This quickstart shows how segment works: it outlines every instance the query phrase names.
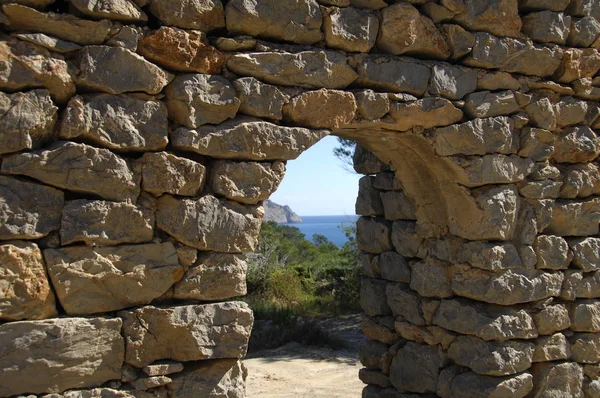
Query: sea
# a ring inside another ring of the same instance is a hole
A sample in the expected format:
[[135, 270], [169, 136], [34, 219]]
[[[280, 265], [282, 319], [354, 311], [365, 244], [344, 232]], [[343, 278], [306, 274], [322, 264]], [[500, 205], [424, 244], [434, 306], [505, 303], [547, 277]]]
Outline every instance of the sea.
[[339, 247], [343, 246], [348, 240], [343, 230], [342, 226], [352, 226], [357, 220], [359, 216], [351, 215], [334, 215], [330, 216], [301, 216], [303, 223], [286, 223], [281, 225], [286, 225], [296, 227], [305, 235], [308, 240], [313, 241], [313, 234], [320, 234], [325, 236], [330, 241]]

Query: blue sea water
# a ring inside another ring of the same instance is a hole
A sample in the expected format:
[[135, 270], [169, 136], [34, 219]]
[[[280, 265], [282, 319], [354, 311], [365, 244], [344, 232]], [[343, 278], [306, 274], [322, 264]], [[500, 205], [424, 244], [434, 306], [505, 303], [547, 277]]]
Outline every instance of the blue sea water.
[[359, 216], [349, 215], [336, 215], [332, 216], [301, 216], [303, 223], [290, 223], [282, 224], [296, 227], [304, 234], [308, 240], [312, 240], [314, 234], [320, 234], [325, 236], [333, 243], [340, 247], [347, 241], [347, 239], [341, 226], [343, 224], [349, 226], [355, 223]]

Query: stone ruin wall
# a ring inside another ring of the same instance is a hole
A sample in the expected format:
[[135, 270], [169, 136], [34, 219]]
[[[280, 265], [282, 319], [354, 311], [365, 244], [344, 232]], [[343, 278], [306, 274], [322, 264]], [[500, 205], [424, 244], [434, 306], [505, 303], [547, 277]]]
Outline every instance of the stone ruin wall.
[[245, 303], [227, 300], [246, 294], [244, 253], [254, 250], [263, 214], [261, 203], [278, 187], [287, 163], [329, 133], [358, 141], [355, 168], [366, 176], [360, 180], [358, 237], [364, 271], [361, 300], [367, 316], [362, 327], [369, 341], [361, 348], [363, 397], [447, 397], [600, 396], [600, 238], [600, 176], [598, 169], [600, 114], [600, 2], [593, 0], [417, 0], [401, 1], [365, 0], [103, 0], [0, 0], [0, 284], [0, 397], [243, 397], [246, 371], [241, 363], [254, 317]]

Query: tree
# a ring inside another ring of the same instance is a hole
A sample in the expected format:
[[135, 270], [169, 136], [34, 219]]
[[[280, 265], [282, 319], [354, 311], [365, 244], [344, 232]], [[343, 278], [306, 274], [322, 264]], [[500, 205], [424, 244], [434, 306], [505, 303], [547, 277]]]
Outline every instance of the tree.
[[336, 147], [333, 151], [334, 155], [342, 162], [342, 167], [347, 171], [352, 173], [356, 173], [353, 167], [353, 156], [356, 145], [356, 142], [345, 138], [337, 137], [340, 146]]

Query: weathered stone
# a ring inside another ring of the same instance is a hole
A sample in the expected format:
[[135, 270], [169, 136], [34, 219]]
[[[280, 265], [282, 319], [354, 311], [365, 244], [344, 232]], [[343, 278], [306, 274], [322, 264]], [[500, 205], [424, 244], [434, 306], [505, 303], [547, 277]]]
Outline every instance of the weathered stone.
[[561, 298], [565, 300], [574, 300], [577, 298], [600, 298], [600, 272], [594, 272], [584, 275], [582, 271], [571, 270], [565, 271], [565, 277], [561, 294]]
[[371, 176], [364, 176], [359, 181], [359, 186], [358, 195], [355, 206], [355, 214], [363, 216], [381, 216], [384, 214], [384, 210], [382, 200], [380, 196], [380, 191], [374, 188], [372, 183], [375, 177]]
[[228, 32], [239, 33], [279, 40], [290, 41], [302, 44], [311, 44], [322, 40], [321, 26], [322, 22], [322, 14], [317, 2], [313, 0], [299, 2], [292, 0], [279, 1], [275, 0], [265, 0], [259, 4], [246, 2], [242, 0], [234, 0], [227, 3], [226, 10], [226, 19]]
[[394, 357], [390, 370], [390, 380], [393, 386], [400, 391], [406, 391], [424, 393], [429, 392], [433, 393], [437, 391], [438, 377], [441, 368], [444, 362], [442, 354], [438, 347], [418, 344], [409, 342], [400, 349]]
[[589, 106], [587, 102], [570, 97], [563, 97], [560, 101], [556, 103], [554, 107], [557, 119], [557, 124], [559, 127], [563, 127], [585, 123], [585, 121]]
[[166, 25], [174, 26], [186, 29], [196, 29], [204, 32], [208, 32], [212, 30], [225, 27], [225, 18], [223, 6], [221, 0], [182, 0], [175, 3], [170, 0], [150, 0], [149, 11]]
[[54, 128], [57, 118], [57, 108], [53, 103], [48, 90], [33, 90], [25, 93], [5, 94], [0, 91], [0, 140], [3, 144], [0, 150], [0, 154], [16, 152], [26, 149], [38, 148], [52, 138]]
[[533, 378], [531, 374], [525, 373], [504, 377], [495, 377], [479, 375], [472, 372], [468, 372], [458, 375], [453, 378], [449, 395], [451, 397], [464, 397], [468, 396], [474, 398], [497, 398], [506, 397], [521, 398], [527, 396], [533, 387]]
[[215, 47], [222, 51], [233, 52], [242, 51], [246, 51], [255, 50], [257, 40], [250, 36], [242, 35], [243, 36], [227, 37], [221, 37], [217, 38], [214, 42]]
[[390, 169], [389, 165], [383, 162], [373, 153], [357, 143], [355, 147], [352, 160], [354, 169], [357, 173], [366, 175], [371, 174], [375, 174], [386, 171], [389, 171]]
[[513, 126], [511, 120], [506, 117], [494, 117], [496, 118], [478, 119], [460, 124], [436, 129], [434, 135], [434, 147], [438, 155], [443, 156], [448, 156], [460, 154], [465, 155], [484, 155], [487, 153], [495, 153], [510, 154], [514, 152], [516, 145], [516, 140], [513, 133]]
[[150, 152], [144, 154], [140, 161], [142, 165], [142, 189], [156, 196], [160, 196], [164, 193], [183, 196], [196, 196], [200, 191], [204, 185], [206, 174], [206, 168], [201, 164], [186, 158], [178, 157], [166, 152], [162, 152], [154, 153]]
[[522, 157], [515, 155], [506, 156], [501, 154], [491, 154], [483, 156], [460, 157], [456, 156], [447, 158], [450, 168], [455, 171], [457, 182], [468, 187], [475, 187], [490, 184], [502, 184], [522, 181], [529, 174], [533, 171], [534, 163], [532, 159]]
[[461, 99], [466, 95], [473, 92], [477, 89], [477, 73], [476, 71], [444, 64], [441, 64], [432, 66], [432, 72], [430, 92], [432, 94], [440, 95], [451, 100], [457, 100]]
[[47, 279], [45, 266], [42, 257], [41, 252], [36, 244], [27, 242], [13, 241], [0, 245], [0, 276], [2, 280], [2, 293], [0, 297], [0, 320], [9, 321], [43, 319], [57, 316], [54, 294]]
[[9, 396], [27, 393], [58, 393], [68, 389], [96, 386], [113, 379], [120, 379], [124, 353], [124, 343], [120, 333], [122, 323], [121, 319], [87, 318], [63, 318], [47, 320], [13, 322], [0, 325], [0, 338], [3, 343], [0, 349], [0, 395]]
[[13, 35], [21, 40], [29, 42], [45, 48], [50, 51], [62, 54], [65, 54], [80, 50], [81, 46], [75, 43], [68, 41], [60, 39], [41, 33], [15, 33]]
[[165, 149], [168, 142], [167, 129], [168, 131], [167, 109], [161, 101], [147, 101], [124, 95], [97, 94], [97, 95], [74, 96], [69, 102], [66, 110], [63, 114], [58, 136], [65, 139], [82, 138], [95, 144], [111, 149], [129, 151], [148, 151]]
[[477, 93], [469, 94], [465, 99], [465, 110], [468, 115], [473, 118], [482, 118], [498, 116], [509, 115], [520, 111], [521, 109], [512, 91], [505, 91], [492, 93], [489, 91], [482, 91]]
[[475, 36], [470, 32], [469, 32], [458, 25], [450, 24], [441, 25], [441, 32], [442, 32], [450, 50], [452, 60], [457, 60], [470, 53], [475, 43]]
[[591, 199], [577, 202], [571, 201], [557, 201], [553, 209], [552, 221], [544, 231], [544, 233], [562, 236], [586, 236], [598, 234], [598, 230], [600, 219], [600, 199]]
[[535, 45], [529, 41], [522, 41], [510, 38], [499, 38], [486, 33], [475, 33], [476, 40], [471, 55], [463, 62], [467, 65], [489, 69], [499, 69], [506, 72], [544, 77], [553, 75], [561, 64], [561, 56], [562, 50]]
[[[62, 213], [60, 236], [63, 245], [76, 242], [83, 242], [89, 245], [115, 245], [123, 243], [144, 243], [152, 240], [154, 229], [154, 215], [150, 210], [127, 203], [80, 199], [67, 202]], [[127, 220], [126, 224], [123, 220]]]
[[393, 221], [398, 220], [417, 220], [416, 211], [414, 203], [401, 191], [390, 191], [388, 192], [381, 192], [380, 195], [386, 221], [387, 220]]
[[230, 359], [214, 360], [203, 361], [187, 365], [185, 371], [172, 376], [173, 382], [166, 386], [170, 396], [174, 398], [183, 398], [190, 397], [195, 395], [199, 397], [217, 397], [220, 395], [230, 398], [244, 398], [246, 395], [246, 388], [245, 383], [248, 372], [245, 366], [241, 361]]
[[212, 253], [202, 253], [193, 267], [186, 271], [185, 275], [174, 287], [173, 298], [177, 299], [209, 301], [222, 300], [229, 299], [233, 297], [244, 296], [246, 293], [246, 273], [247, 267], [244, 255], [234, 254]]
[[390, 387], [391, 383], [388, 375], [386, 375], [382, 372], [378, 370], [364, 368], [359, 370], [359, 379], [364, 383], [368, 385], [376, 385], [385, 388]]
[[600, 20], [600, 7], [597, 3], [592, 0], [572, 0], [567, 8], [567, 12], [573, 15], [578, 16], [592, 16], [598, 20]]
[[563, 163], [571, 163], [588, 162], [594, 160], [600, 153], [600, 138], [595, 134], [593, 130], [586, 126], [572, 127], [566, 128], [563, 132], [557, 139], [555, 145], [555, 150], [552, 157], [556, 162]]
[[504, 36], [521, 37], [520, 31], [522, 26], [522, 22], [519, 16], [518, 4], [516, 0], [442, 0], [440, 3], [456, 15], [452, 19], [469, 30], [489, 32], [497, 36]]
[[179, 265], [176, 251], [171, 242], [159, 244], [127, 245], [116, 247], [92, 248], [84, 246], [78, 246], [59, 249], [48, 249], [43, 252], [55, 290], [64, 310], [70, 315], [82, 315], [113, 311], [149, 303], [166, 292], [183, 274], [183, 268]]
[[411, 265], [411, 271], [410, 288], [419, 293], [420, 296], [425, 297], [447, 298], [454, 295], [451, 286], [452, 276], [453, 270], [450, 264], [438, 260], [432, 257], [428, 257], [425, 261], [418, 262]]
[[373, 120], [380, 119], [389, 112], [390, 106], [390, 101], [388, 95], [383, 93], [377, 93], [370, 89], [366, 89], [354, 93], [357, 105], [358, 112], [361, 117], [367, 120]]
[[135, 52], [137, 51], [139, 42], [143, 35], [143, 30], [140, 28], [128, 26], [121, 26], [117, 33], [112, 36], [105, 44], [112, 46], [119, 47]]
[[370, 278], [379, 278], [382, 276], [380, 275], [379, 256], [375, 255], [369, 253], [361, 252], [359, 255], [359, 261], [361, 265], [361, 274]]
[[4, 4], [1, 9], [11, 22], [7, 29], [14, 30], [40, 32], [65, 40], [84, 45], [97, 44], [101, 44], [107, 39], [113, 24], [109, 20], [105, 20], [97, 22], [78, 18], [72, 15], [67, 14], [47, 13], [42, 13], [32, 8], [17, 4]]
[[514, 78], [511, 74], [504, 72], [489, 72], [479, 76], [477, 84], [477, 90], [486, 90], [493, 91], [502, 89], [519, 90], [521, 86], [518, 80]]
[[556, 397], [560, 396], [569, 397], [583, 397], [582, 391], [583, 373], [581, 368], [578, 364], [566, 362], [564, 363], [538, 363], [533, 366], [532, 371], [534, 382], [534, 387], [532, 392], [533, 396], [540, 397]]
[[589, 237], [589, 238], [574, 239], [569, 241], [569, 245], [573, 254], [573, 264], [585, 272], [597, 271], [600, 267], [600, 239], [598, 238]]
[[[385, 344], [394, 344], [399, 340], [400, 336], [396, 332], [385, 325], [375, 322], [372, 318], [368, 317], [364, 317], [361, 323], [361, 328], [364, 335], [369, 339], [379, 341]], [[395, 318], [391, 317], [384, 317], [389, 320], [393, 323]], [[384, 319], [384, 318], [380, 318], [380, 322]]]
[[115, 20], [127, 23], [128, 22], [146, 22], [148, 19], [147, 15], [131, 0], [72, 0], [71, 3], [75, 9], [85, 15], [95, 19], [106, 19]]
[[[236, 54], [230, 57], [227, 62], [227, 67], [241, 76], [251, 76], [267, 83], [288, 86], [295, 86], [311, 88], [327, 88], [340, 89], [346, 87], [357, 79], [357, 73], [348, 65], [344, 56], [336, 52], [321, 50], [305, 51], [297, 53], [275, 52], [267, 52]], [[261, 21], [260, 25], [265, 24]]]
[[556, 236], [541, 235], [537, 237], [533, 246], [537, 257], [537, 263], [536, 267], [539, 269], [549, 269], [558, 270], [568, 268], [573, 257], [573, 253], [569, 249], [567, 242], [563, 238]]
[[138, 52], [146, 58], [167, 69], [179, 72], [191, 72], [211, 74], [219, 74], [225, 61], [225, 55], [212, 46], [208, 44], [204, 33], [197, 31], [190, 31], [164, 26], [157, 30], [148, 32], [139, 43]]
[[173, 359], [179, 361], [187, 361], [226, 358], [240, 358], [245, 355], [249, 336], [253, 321], [253, 314], [245, 302], [227, 302], [214, 304], [182, 306], [162, 309], [151, 306], [142, 307], [132, 311], [122, 311], [118, 313], [123, 319], [123, 329], [126, 345], [125, 362], [141, 368], [159, 359]]
[[561, 330], [568, 329], [571, 323], [568, 310], [564, 304], [549, 305], [537, 313], [533, 314], [533, 318], [538, 331], [540, 335], [549, 335]]
[[559, 360], [567, 360], [570, 356], [569, 344], [563, 334], [558, 333], [551, 336], [547, 336], [541, 337], [536, 340], [536, 345], [533, 357], [533, 362], [543, 362]]
[[15, 91], [31, 88], [45, 88], [50, 91], [50, 95], [59, 103], [65, 103], [75, 93], [75, 86], [69, 73], [67, 64], [62, 56], [54, 54], [43, 48], [8, 36], [2, 36], [0, 40], [0, 64], [4, 66], [0, 72], [0, 90]]
[[571, 353], [572, 351], [571, 359], [576, 362], [594, 364], [600, 361], [600, 335], [597, 333], [577, 333], [570, 339], [571, 345]]
[[375, 44], [377, 37], [379, 26], [379, 19], [372, 13], [351, 7], [344, 8], [333, 8], [324, 16], [323, 23], [325, 41], [328, 47], [335, 48], [350, 52], [363, 52], [368, 53]]
[[533, 101], [524, 108], [533, 126], [549, 130], [556, 130], [557, 122], [554, 106], [548, 98], [542, 97], [543, 98], [538, 98]]
[[519, 8], [525, 10], [548, 10], [560, 12], [565, 10], [569, 4], [571, 0], [519, 0]]
[[420, 257], [421, 247], [424, 242], [424, 238], [419, 235], [417, 231], [417, 223], [410, 221], [394, 221], [392, 228], [392, 243], [397, 252], [406, 257]]
[[0, 4], [11, 3], [15, 3], [20, 4], [37, 9], [44, 9], [53, 3], [54, 3], [55, 0], [0, 0]]
[[457, 254], [457, 260], [462, 263], [467, 263], [474, 267], [496, 272], [511, 269], [518, 269], [523, 267], [522, 263], [518, 253], [514, 245], [510, 244], [499, 244], [484, 242], [467, 242]]
[[564, 55], [559, 67], [553, 77], [558, 83], [570, 83], [579, 79], [592, 77], [597, 73], [600, 68], [600, 53], [596, 50], [591, 48], [585, 49], [575, 49], [571, 48], [564, 51]]
[[439, 344], [445, 349], [447, 349], [456, 336], [454, 334], [436, 326], [417, 326], [407, 322], [396, 321], [394, 326], [399, 335], [404, 339], [427, 345], [434, 346]]
[[389, 113], [395, 124], [389, 127], [395, 129], [402, 131], [406, 131], [418, 126], [425, 128], [429, 128], [441, 126], [447, 126], [460, 121], [463, 116], [462, 111], [457, 108], [448, 100], [437, 97], [431, 97], [404, 103], [393, 103]]
[[362, 86], [382, 90], [393, 92], [404, 92], [416, 95], [421, 96], [427, 91], [430, 79], [431, 73], [430, 69], [426, 66], [410, 60], [388, 56], [378, 55], [372, 55], [370, 56], [361, 56], [354, 59], [352, 63], [356, 68], [358, 75], [357, 83]]
[[149, 94], [158, 94], [171, 80], [173, 76], [155, 65], [147, 61], [141, 56], [121, 47], [101, 46], [86, 46], [78, 53], [77, 62], [79, 72], [76, 78], [77, 85], [84, 89], [105, 92], [112, 94], [117, 94], [140, 91]]
[[592, 17], [586, 17], [579, 19], [574, 19], [570, 27], [571, 29], [567, 42], [570, 47], [588, 47], [592, 46], [600, 34], [600, 21], [599, 21]]
[[386, 290], [387, 282], [382, 280], [367, 278], [361, 279], [360, 296], [360, 305], [364, 312], [369, 316], [390, 315], [392, 312], [386, 298]]
[[157, 227], [164, 231], [186, 245], [202, 250], [211, 250], [223, 252], [243, 252], [254, 251], [256, 246], [261, 223], [264, 213], [261, 206], [245, 206], [232, 201], [220, 200], [211, 195], [204, 196], [196, 199], [178, 199], [169, 195], [164, 195], [159, 198], [156, 216]]
[[175, 361], [166, 360], [164, 361], [157, 361], [150, 365], [145, 366], [143, 369], [144, 373], [149, 376], [160, 376], [169, 375], [175, 373], [181, 372], [184, 368], [183, 364]]
[[268, 122], [246, 117], [240, 117], [217, 126], [206, 126], [193, 130], [181, 128], [171, 132], [172, 145], [177, 149], [195, 152], [217, 158], [243, 160], [293, 160], [303, 152], [329, 133], [325, 130], [311, 130], [303, 128], [279, 126]]
[[391, 223], [382, 219], [366, 217], [360, 217], [357, 223], [357, 244], [360, 249], [366, 252], [373, 253], [382, 253], [393, 249], [391, 238]]
[[[20, 174], [28, 176], [57, 187], [74, 191], [94, 194], [110, 200], [135, 200], [139, 193], [139, 174], [135, 172], [125, 160], [115, 155], [106, 149], [98, 149], [86, 145], [69, 142], [59, 142], [43, 150], [32, 152], [15, 154], [4, 158], [2, 164], [2, 172], [9, 174]], [[68, 169], [68, 173], [63, 172]]]
[[386, 287], [386, 292], [387, 302], [392, 311], [395, 316], [401, 316], [409, 322], [415, 325], [425, 325], [425, 320], [420, 305], [421, 299], [417, 293], [408, 288], [408, 286], [400, 283], [388, 283]]
[[[481, 221], [476, 230], [470, 231], [481, 239], [496, 240], [507, 240], [511, 239], [515, 232], [516, 224], [520, 202], [520, 198], [515, 187], [509, 185], [505, 186], [500, 185], [480, 188], [472, 190], [471, 192], [477, 204], [483, 211], [481, 217]], [[453, 227], [451, 223], [450, 228], [452, 233]]]
[[435, 23], [451, 20], [455, 14], [451, 11], [445, 7], [436, 3], [431, 2], [427, 2], [421, 7], [420, 12], [424, 14], [428, 17]]
[[285, 103], [289, 100], [289, 96], [285, 94], [276, 86], [265, 84], [252, 77], [243, 77], [232, 82], [240, 102], [239, 112], [248, 115], [256, 117], [261, 117], [278, 120], [283, 118], [282, 108]]
[[64, 202], [64, 194], [60, 191], [43, 185], [22, 181], [11, 177], [0, 176], [0, 240], [25, 239], [39, 239], [60, 228], [60, 215]]
[[285, 118], [294, 124], [314, 128], [337, 128], [342, 127], [348, 124], [354, 119], [357, 108], [356, 102], [354, 96], [350, 93], [337, 90], [320, 89], [315, 91], [307, 91], [293, 98], [283, 106], [283, 113]]
[[545, 11], [530, 13], [523, 18], [523, 32], [535, 42], [544, 43], [553, 43], [561, 45], [565, 45], [571, 26], [571, 17], [562, 13], [558, 13], [547, 10]]
[[131, 385], [135, 391], [136, 390], [141, 391], [158, 387], [164, 386], [172, 382], [171, 378], [164, 376], [156, 376], [152, 377], [141, 377], [132, 382]]
[[394, 251], [389, 251], [381, 254], [379, 258], [382, 278], [391, 281], [407, 283], [411, 283], [411, 271], [405, 258], [401, 255]]
[[447, 44], [442, 36], [430, 19], [420, 14], [418, 10], [410, 4], [404, 3], [397, 3], [385, 8], [382, 12], [382, 17], [380, 31], [377, 42], [378, 48], [388, 53], [396, 55], [406, 54], [438, 59], [446, 59], [451, 55]]
[[571, 325], [572, 330], [580, 332], [600, 332], [600, 303], [596, 300], [582, 300], [580, 301], [576, 301], [570, 311]]
[[552, 132], [547, 130], [529, 127], [527, 127], [521, 130], [520, 145], [519, 156], [530, 158], [537, 161], [550, 158], [554, 150], [555, 136]]
[[455, 299], [451, 300], [442, 300], [440, 306], [433, 319], [434, 324], [459, 333], [473, 335], [485, 340], [495, 340], [502, 341], [514, 339], [526, 339], [535, 338], [538, 334], [532, 318], [526, 311], [499, 306], [495, 306], [479, 303], [464, 299]]
[[[140, 395], [132, 395], [133, 391], [128, 391], [118, 390], [111, 388], [96, 388], [89, 390], [72, 390], [64, 392], [64, 394], [53, 394], [43, 395], [42, 398], [140, 398]], [[112, 381], [107, 384], [119, 383], [116, 381]], [[35, 396], [31, 396], [27, 398], [32, 398]]]
[[364, 366], [368, 368], [383, 370], [387, 373], [389, 373], [389, 366], [392, 359], [392, 354], [388, 350], [389, 346], [377, 341], [368, 341], [360, 346], [359, 353], [360, 362]]

